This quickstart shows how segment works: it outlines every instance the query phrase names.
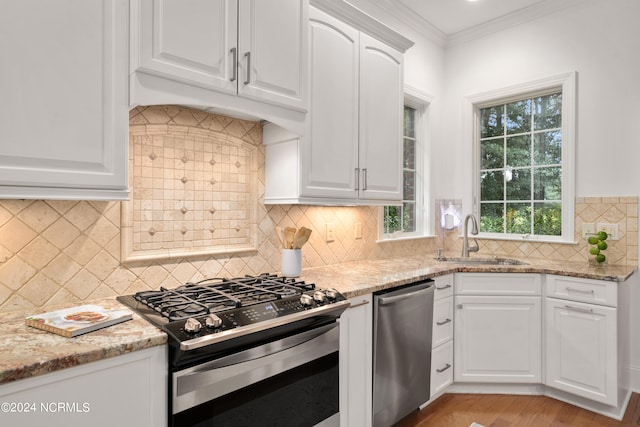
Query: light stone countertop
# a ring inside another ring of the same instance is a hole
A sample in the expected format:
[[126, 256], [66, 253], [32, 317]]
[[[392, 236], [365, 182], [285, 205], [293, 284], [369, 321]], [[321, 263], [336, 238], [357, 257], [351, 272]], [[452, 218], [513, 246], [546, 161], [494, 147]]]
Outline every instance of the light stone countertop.
[[[160, 345], [166, 345], [167, 335], [135, 313], [131, 320], [73, 338], [67, 338], [24, 325], [24, 318], [30, 315], [60, 309], [66, 306], [57, 306], [32, 310], [0, 314], [0, 384], [31, 377]], [[431, 256], [416, 255], [389, 259], [358, 261], [317, 268], [304, 269], [300, 278], [321, 288], [333, 287], [349, 298], [413, 282], [419, 280], [457, 272], [545, 273], [609, 281], [624, 281], [636, 271], [636, 266], [616, 266], [594, 267], [583, 263], [543, 260], [526, 260], [527, 265], [467, 265], [438, 261]], [[112, 298], [85, 302], [109, 308], [127, 308]]]
[[[72, 338], [65, 337], [25, 325], [25, 318], [31, 315], [79, 305], [78, 303], [63, 306], [49, 307], [0, 314], [0, 388], [3, 383], [44, 374], [67, 368], [165, 344], [167, 340], [166, 334], [139, 316], [134, 311], [132, 320], [127, 321]], [[129, 309], [112, 298], [84, 302], [110, 309]]]

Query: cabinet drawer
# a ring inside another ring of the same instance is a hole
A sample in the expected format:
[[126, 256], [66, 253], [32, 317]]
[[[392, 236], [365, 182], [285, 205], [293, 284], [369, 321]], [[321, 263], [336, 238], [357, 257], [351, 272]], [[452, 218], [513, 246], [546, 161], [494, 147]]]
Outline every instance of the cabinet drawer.
[[433, 332], [432, 341], [432, 347], [436, 347], [452, 339], [453, 337], [453, 297], [452, 296], [438, 300], [434, 302]]
[[546, 296], [551, 297], [574, 301], [617, 307], [617, 295], [618, 283], [616, 282], [595, 280], [562, 276], [546, 275]]
[[490, 273], [457, 273], [455, 279], [455, 291], [456, 295], [497, 295], [530, 296], [541, 295], [541, 275], [537, 274], [503, 273], [494, 274]]
[[431, 380], [430, 384], [431, 390], [431, 398], [451, 384], [453, 380], [453, 341], [449, 341], [433, 350], [432, 354], [431, 375]]
[[447, 275], [434, 278], [435, 286], [434, 300], [438, 300], [442, 298], [445, 298], [453, 294], [453, 289], [454, 275], [450, 274], [452, 275]]

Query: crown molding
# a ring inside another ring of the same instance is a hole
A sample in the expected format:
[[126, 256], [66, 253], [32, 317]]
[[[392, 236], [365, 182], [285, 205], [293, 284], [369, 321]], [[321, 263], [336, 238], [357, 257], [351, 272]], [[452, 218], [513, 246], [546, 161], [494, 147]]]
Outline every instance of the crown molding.
[[359, 30], [393, 47], [403, 53], [412, 46], [414, 42], [356, 7], [344, 1], [328, 0], [311, 0], [309, 4], [337, 18]]
[[593, 0], [546, 0], [541, 2], [473, 27], [447, 36], [445, 45], [448, 47], [458, 45], [513, 27], [573, 7]]

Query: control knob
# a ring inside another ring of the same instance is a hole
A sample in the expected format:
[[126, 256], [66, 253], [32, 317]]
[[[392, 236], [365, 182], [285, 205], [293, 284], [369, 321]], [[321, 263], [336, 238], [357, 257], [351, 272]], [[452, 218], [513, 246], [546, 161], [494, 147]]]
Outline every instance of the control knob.
[[320, 303], [322, 303], [326, 301], [326, 295], [321, 291], [315, 291], [313, 295], [313, 299], [317, 302]]
[[302, 294], [300, 298], [300, 303], [304, 306], [311, 306], [313, 303], [313, 298], [310, 296], [306, 294]]
[[330, 288], [326, 290], [326, 295], [330, 300], [334, 300], [337, 299], [338, 295], [338, 291], [333, 288]]
[[200, 331], [202, 326], [200, 322], [197, 320], [193, 318], [188, 318], [185, 323], [184, 326], [184, 330], [189, 333], [196, 333]]
[[210, 313], [205, 320], [205, 323], [207, 327], [212, 328], [219, 328], [222, 324], [222, 319], [214, 313]]

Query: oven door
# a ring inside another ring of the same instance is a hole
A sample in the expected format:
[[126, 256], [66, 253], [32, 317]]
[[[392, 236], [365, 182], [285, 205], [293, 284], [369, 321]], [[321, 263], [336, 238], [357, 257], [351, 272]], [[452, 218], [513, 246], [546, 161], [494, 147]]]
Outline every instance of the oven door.
[[339, 323], [326, 325], [173, 373], [172, 378], [172, 410], [170, 425], [175, 427], [210, 426], [251, 426], [255, 425], [284, 426], [339, 426], [339, 369], [338, 365], [339, 335]]

